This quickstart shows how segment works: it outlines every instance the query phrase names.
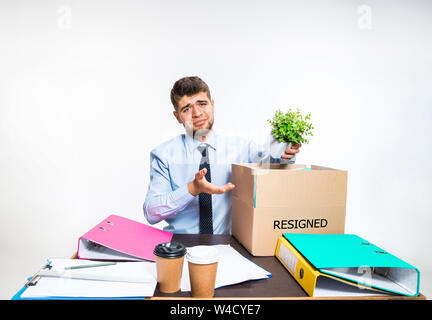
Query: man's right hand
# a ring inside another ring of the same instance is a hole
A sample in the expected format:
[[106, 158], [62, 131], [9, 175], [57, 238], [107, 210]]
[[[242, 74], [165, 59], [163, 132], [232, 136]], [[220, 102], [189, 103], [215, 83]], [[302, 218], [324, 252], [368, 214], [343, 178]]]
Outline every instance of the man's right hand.
[[208, 169], [204, 168], [195, 174], [195, 179], [188, 184], [188, 190], [191, 195], [195, 196], [200, 193], [217, 194], [221, 194], [232, 190], [235, 186], [230, 182], [223, 186], [216, 186], [206, 180], [205, 177]]

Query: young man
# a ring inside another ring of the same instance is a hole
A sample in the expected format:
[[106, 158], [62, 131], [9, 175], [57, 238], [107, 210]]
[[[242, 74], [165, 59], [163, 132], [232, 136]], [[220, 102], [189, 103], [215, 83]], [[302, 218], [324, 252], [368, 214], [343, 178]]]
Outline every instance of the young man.
[[[163, 143], [150, 152], [150, 182], [143, 208], [145, 216], [149, 223], [154, 224], [164, 220], [169, 224], [163, 229], [175, 233], [182, 233], [231, 234], [231, 190], [236, 187], [231, 183], [231, 163], [262, 163], [277, 162], [281, 160], [271, 158], [269, 154], [252, 141], [238, 137], [228, 137], [216, 134], [213, 127], [215, 105], [207, 85], [204, 81], [197, 77], [185, 77], [178, 80], [174, 85], [171, 91], [171, 100], [175, 109], [173, 113], [178, 122], [184, 126], [186, 133]], [[281, 159], [292, 164], [295, 160], [295, 154], [299, 152], [300, 145], [286, 150]]]

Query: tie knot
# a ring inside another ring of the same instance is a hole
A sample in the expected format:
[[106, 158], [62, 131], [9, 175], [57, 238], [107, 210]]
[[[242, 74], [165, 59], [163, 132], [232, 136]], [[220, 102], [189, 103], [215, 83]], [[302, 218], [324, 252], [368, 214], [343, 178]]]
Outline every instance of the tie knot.
[[208, 150], [208, 145], [201, 145], [196, 148], [201, 152], [202, 156], [200, 163], [201, 165], [204, 164], [208, 164], [210, 163], [207, 150]]
[[207, 153], [208, 145], [201, 145], [196, 148], [199, 150], [203, 157], [206, 157], [207, 155]]

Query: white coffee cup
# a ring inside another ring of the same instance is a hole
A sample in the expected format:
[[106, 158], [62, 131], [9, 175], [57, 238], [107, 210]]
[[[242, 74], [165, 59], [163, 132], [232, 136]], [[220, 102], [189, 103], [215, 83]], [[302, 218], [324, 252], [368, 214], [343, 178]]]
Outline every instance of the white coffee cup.
[[219, 254], [218, 250], [212, 246], [199, 245], [194, 247], [187, 248], [186, 259], [188, 262], [191, 290], [191, 295], [194, 297], [213, 297], [214, 295], [215, 284]]

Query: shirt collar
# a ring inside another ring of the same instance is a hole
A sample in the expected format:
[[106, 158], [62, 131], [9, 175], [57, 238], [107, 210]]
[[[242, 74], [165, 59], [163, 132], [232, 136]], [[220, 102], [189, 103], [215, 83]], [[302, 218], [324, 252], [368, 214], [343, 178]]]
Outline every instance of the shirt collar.
[[212, 128], [212, 132], [211, 135], [207, 138], [205, 142], [202, 142], [198, 140], [192, 138], [191, 136], [186, 133], [185, 135], [186, 143], [188, 146], [189, 150], [193, 151], [199, 146], [203, 144], [209, 145], [212, 149], [216, 150], [216, 135], [214, 130]]

